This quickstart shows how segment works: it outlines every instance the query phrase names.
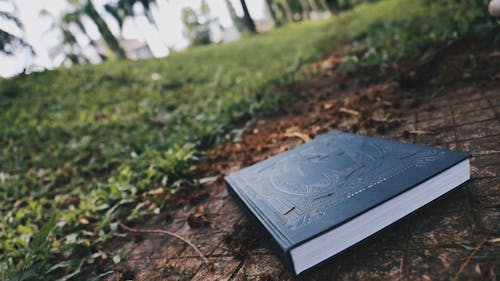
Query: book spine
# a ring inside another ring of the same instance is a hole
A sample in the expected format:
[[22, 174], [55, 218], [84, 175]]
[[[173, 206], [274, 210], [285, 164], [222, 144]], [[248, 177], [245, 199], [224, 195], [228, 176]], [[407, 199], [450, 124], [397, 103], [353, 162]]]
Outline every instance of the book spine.
[[243, 200], [240, 196], [237, 191], [235, 191], [227, 179], [225, 179], [226, 188], [229, 194], [233, 199], [236, 203], [241, 211], [245, 214], [247, 218], [250, 218], [250, 221], [256, 225], [260, 233], [264, 234], [265, 241], [270, 242], [269, 245], [272, 249], [283, 262], [286, 268], [291, 272], [295, 274], [295, 270], [293, 264], [290, 253], [291, 246], [286, 246], [279, 242], [272, 232], [266, 228], [261, 220], [257, 216]]

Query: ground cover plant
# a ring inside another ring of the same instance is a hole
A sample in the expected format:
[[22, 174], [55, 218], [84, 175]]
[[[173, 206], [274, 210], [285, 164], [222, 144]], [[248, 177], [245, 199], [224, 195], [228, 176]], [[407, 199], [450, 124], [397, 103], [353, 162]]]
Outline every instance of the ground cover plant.
[[258, 113], [272, 109], [290, 97], [275, 92], [276, 86], [312, 75], [303, 66], [335, 47], [345, 54], [343, 66], [347, 69], [363, 64], [378, 64], [382, 66], [396, 60], [418, 56], [422, 51], [472, 32], [495, 25], [485, 13], [486, 1], [430, 1], [388, 0], [358, 6], [353, 10], [327, 20], [288, 25], [264, 34], [248, 37], [233, 43], [195, 48], [174, 54], [167, 58], [140, 61], [108, 62], [98, 65], [78, 66], [20, 76], [0, 82], [0, 248], [2, 280], [26, 280], [40, 278], [36, 274], [43, 273], [48, 280], [60, 277], [64, 280], [79, 277], [83, 266], [107, 260], [120, 262], [120, 253], [113, 256], [99, 245], [113, 237], [118, 227], [118, 220], [131, 220], [141, 216], [161, 213], [166, 206], [167, 199], [186, 188], [193, 188], [198, 182], [189, 174], [203, 151], [240, 134], [238, 129]]

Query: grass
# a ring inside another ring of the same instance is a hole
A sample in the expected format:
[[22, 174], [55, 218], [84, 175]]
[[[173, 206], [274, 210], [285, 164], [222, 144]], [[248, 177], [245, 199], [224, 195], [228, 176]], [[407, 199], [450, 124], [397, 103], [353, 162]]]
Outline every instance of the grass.
[[[285, 96], [275, 91], [276, 87], [310, 75], [301, 67], [327, 53], [333, 45], [349, 54], [353, 47], [364, 49], [357, 63], [380, 64], [403, 58], [414, 57], [427, 48], [470, 32], [479, 26], [494, 24], [486, 19], [483, 9], [486, 1], [476, 0], [461, 1], [389, 0], [370, 4], [365, 4], [331, 19], [290, 25], [232, 43], [195, 48], [174, 54], [167, 58], [138, 61], [112, 61], [97, 65], [76, 66], [0, 80], [0, 249], [0, 269], [3, 280], [30, 280], [39, 272], [47, 279], [62, 278], [82, 278], [81, 269], [111, 254], [99, 246], [116, 232], [118, 219], [130, 219], [161, 212], [165, 206], [165, 198], [187, 185], [197, 184], [190, 173], [203, 151], [240, 134], [235, 126], [287, 100]], [[112, 260], [119, 261], [120, 257], [115, 255]]]

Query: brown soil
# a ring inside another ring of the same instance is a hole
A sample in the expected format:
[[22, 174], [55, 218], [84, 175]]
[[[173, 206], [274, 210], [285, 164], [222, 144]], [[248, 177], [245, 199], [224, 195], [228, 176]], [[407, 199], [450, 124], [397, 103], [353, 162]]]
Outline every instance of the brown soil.
[[[352, 72], [343, 72], [337, 69], [339, 61], [335, 53], [310, 66], [327, 68], [323, 74], [315, 79], [287, 85], [281, 89], [291, 99], [275, 113], [257, 119], [242, 136], [240, 140], [225, 143], [208, 153], [198, 166], [196, 178], [217, 177], [192, 193], [185, 193], [184, 207], [169, 212], [169, 220], [154, 218], [143, 224], [150, 228], [165, 228], [192, 239], [213, 263], [213, 268], [206, 267], [191, 249], [170, 237], [144, 236], [128, 254], [123, 262], [113, 267], [117, 272], [109, 276], [108, 280], [124, 280], [125, 276], [140, 280], [200, 279], [209, 280], [279, 280], [292, 278], [262, 240], [260, 235], [231, 201], [224, 188], [223, 177], [234, 171], [294, 147], [332, 129], [336, 129], [404, 141], [471, 151], [473, 155], [473, 181], [464, 188], [443, 200], [439, 206], [432, 206], [393, 227], [388, 231], [332, 260], [301, 278], [319, 280], [341, 279], [426, 280], [436, 279], [493, 280], [499, 275], [498, 242], [492, 242], [500, 233], [498, 210], [491, 209], [499, 206], [500, 126], [500, 52], [490, 39], [479, 41], [462, 41], [445, 48], [428, 52], [420, 60], [395, 68], [366, 67]], [[468, 258], [472, 253], [482, 259]]]

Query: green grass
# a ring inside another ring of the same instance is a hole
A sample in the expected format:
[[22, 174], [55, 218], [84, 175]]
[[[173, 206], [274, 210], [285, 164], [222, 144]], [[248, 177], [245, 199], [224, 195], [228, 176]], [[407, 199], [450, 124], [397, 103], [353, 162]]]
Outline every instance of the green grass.
[[[459, 4], [451, 0], [431, 1], [430, 5], [424, 0], [390, 0], [363, 5], [332, 19], [290, 25], [232, 43], [195, 48], [174, 54], [167, 58], [138, 61], [112, 61], [101, 64], [58, 69], [0, 81], [0, 227], [0, 261], [3, 280], [31, 279], [34, 272], [44, 273], [45, 278], [52, 279], [56, 276], [78, 276], [82, 266], [95, 262], [104, 252], [95, 246], [110, 238], [117, 228], [116, 219], [130, 219], [159, 212], [166, 206], [152, 194], [160, 189], [173, 194], [187, 182], [196, 183], [189, 173], [203, 151], [237, 135], [235, 126], [285, 101], [284, 96], [274, 90], [276, 86], [309, 76], [302, 67], [330, 50], [334, 45], [348, 53], [354, 45], [367, 50], [360, 59], [361, 63], [385, 63], [395, 59], [414, 57], [427, 48], [469, 32], [485, 19], [482, 0], [469, 0]], [[50, 236], [43, 226], [53, 218], [57, 221]], [[46, 237], [45, 242], [38, 241], [40, 236]]]

